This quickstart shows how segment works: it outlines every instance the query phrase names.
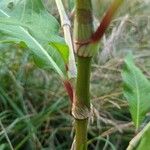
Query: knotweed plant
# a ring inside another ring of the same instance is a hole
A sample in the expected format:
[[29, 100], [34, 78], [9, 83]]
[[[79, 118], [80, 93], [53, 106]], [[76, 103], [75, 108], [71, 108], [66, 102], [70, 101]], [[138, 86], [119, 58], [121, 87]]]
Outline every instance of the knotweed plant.
[[[93, 24], [93, 18], [91, 0], [75, 0], [74, 30], [73, 37], [73, 41], [70, 33], [71, 29], [71, 24], [66, 14], [61, 0], [56, 0], [57, 5], [61, 20], [61, 24], [63, 28], [64, 32], [64, 38], [59, 36], [59, 24], [55, 18], [46, 11], [41, 0], [15, 0], [10, 2], [3, 0], [0, 3], [0, 15], [1, 19], [0, 24], [1, 43], [15, 43], [19, 44], [26, 49], [31, 50], [37, 65], [43, 68], [48, 69], [53, 69], [59, 75], [70, 98], [72, 103], [72, 115], [75, 120], [75, 135], [74, 142], [71, 149], [80, 150], [87, 150], [87, 128], [88, 120], [90, 116], [91, 112], [90, 93], [89, 91], [90, 83], [91, 62], [92, 58], [98, 49], [100, 40], [111, 21], [112, 17], [116, 11], [123, 1], [124, 0], [114, 0], [110, 7], [105, 14], [99, 26], [96, 31], [94, 31]], [[74, 55], [74, 51], [77, 57], [77, 70]], [[72, 80], [75, 80], [75, 85], [73, 84]]]
[[[74, 139], [71, 150], [87, 150], [87, 131], [88, 121], [91, 115], [92, 110], [92, 106], [90, 100], [90, 84], [91, 62], [93, 57], [99, 49], [100, 45], [100, 41], [109, 25], [114, 15], [124, 0], [114, 0], [112, 2], [99, 23], [99, 25], [95, 31], [94, 27], [93, 12], [92, 7], [91, 0], [75, 0], [74, 20], [73, 31], [72, 35], [71, 23], [66, 13], [61, 0], [55, 0], [58, 10], [60, 17], [61, 23], [64, 33], [64, 37], [61, 37], [59, 33], [60, 26], [57, 20], [51, 15], [47, 11], [43, 5], [42, 0], [10, 0], [12, 1], [0, 0], [0, 37], [1, 43], [16, 43], [22, 47], [31, 51], [34, 58], [36, 64], [40, 67], [47, 70], [53, 69], [59, 76], [59, 78], [62, 82], [68, 94], [71, 101], [71, 114], [74, 119], [75, 123], [74, 122], [75, 134]], [[131, 89], [133, 87], [129, 87], [127, 78], [130, 70], [132, 76], [133, 74], [132, 69], [136, 68], [132, 62], [132, 59], [127, 59], [126, 64], [127, 68], [122, 75], [127, 86]], [[135, 120], [135, 113], [131, 113], [137, 129], [138, 129], [142, 119], [139, 117], [137, 115]], [[125, 97], [130, 101], [130, 95], [125, 91]], [[143, 114], [139, 109], [138, 110], [138, 115]], [[143, 77], [139, 71], [137, 70], [138, 75]], [[149, 106], [144, 111], [144, 112], [148, 110]], [[138, 99], [138, 108], [140, 99]], [[146, 83], [146, 79], [142, 80]], [[149, 88], [149, 84], [145, 86]], [[127, 63], [131, 61], [131, 64]]]

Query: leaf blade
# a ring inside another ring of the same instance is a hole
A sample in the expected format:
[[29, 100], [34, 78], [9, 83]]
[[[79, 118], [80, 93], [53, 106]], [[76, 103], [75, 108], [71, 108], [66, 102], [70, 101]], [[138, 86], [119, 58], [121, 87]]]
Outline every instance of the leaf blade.
[[130, 110], [131, 115], [134, 123], [136, 127], [136, 129], [138, 129], [144, 118], [146, 114], [150, 109], [150, 83], [146, 78], [138, 67], [136, 67], [133, 61], [132, 55], [128, 55], [125, 59], [125, 65], [122, 72], [122, 76], [124, 85], [124, 95], [128, 102]]
[[[62, 42], [61, 38], [58, 35], [59, 27], [60, 27], [58, 23], [55, 18], [47, 13], [42, 5], [41, 0], [35, 1], [36, 2], [30, 0], [22, 0], [23, 4], [24, 2], [25, 7], [23, 11], [19, 9], [19, 10], [21, 14], [21, 18], [19, 19], [18, 20], [19, 16], [16, 17], [16, 13], [8, 13], [3, 10], [7, 10], [8, 9], [0, 8], [0, 18], [2, 18], [0, 22], [0, 32], [4, 33], [4, 34], [8, 38], [1, 40], [1, 42], [5, 41], [9, 42], [15, 42], [17, 43], [24, 42], [27, 46], [37, 58], [37, 59], [41, 59], [40, 63], [41, 62], [44, 64], [45, 61], [45, 68], [49, 67], [54, 69], [61, 77], [61, 78], [65, 78], [66, 74], [65, 66], [65, 62], [63, 62], [63, 58], [60, 57], [60, 53], [53, 49], [55, 48], [51, 46], [48, 46], [49, 42], [53, 41]], [[31, 3], [33, 2], [35, 11], [30, 9], [26, 9], [26, 5]], [[20, 1], [20, 3], [18, 2], [19, 7], [22, 3]], [[59, 59], [58, 61], [57, 59], [57, 55]], [[67, 56], [65, 59], [67, 60]], [[38, 9], [39, 6], [39, 11]], [[12, 15], [15, 14], [14, 16]]]

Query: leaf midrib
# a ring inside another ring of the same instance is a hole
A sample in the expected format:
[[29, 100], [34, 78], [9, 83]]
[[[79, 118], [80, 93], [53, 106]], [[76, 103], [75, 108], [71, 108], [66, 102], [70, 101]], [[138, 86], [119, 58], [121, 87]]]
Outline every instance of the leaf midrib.
[[[37, 46], [38, 46], [48, 59], [57, 72], [61, 77], [62, 78], [64, 78], [64, 74], [63, 73], [56, 63], [55, 62], [48, 54], [46, 51], [38, 41], [32, 36], [28, 33], [26, 29], [25, 29], [21, 26], [18, 27], [33, 41]], [[6, 17], [10, 17], [7, 13], [0, 9], [0, 12], [4, 14]]]
[[133, 75], [136, 87], [136, 91], [137, 95], [136, 93], [137, 101], [137, 107], [136, 120], [136, 128], [137, 130], [139, 126], [139, 122], [140, 110], [140, 96], [139, 87], [137, 81], [136, 75], [134, 70], [133, 68], [133, 72], [134, 76]]

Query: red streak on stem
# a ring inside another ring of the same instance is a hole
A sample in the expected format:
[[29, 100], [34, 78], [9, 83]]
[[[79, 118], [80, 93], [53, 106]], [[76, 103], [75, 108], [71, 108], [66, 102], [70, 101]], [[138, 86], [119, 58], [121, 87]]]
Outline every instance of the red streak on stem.
[[66, 80], [62, 83], [64, 83], [64, 86], [67, 92], [72, 103], [73, 103], [73, 88], [71, 84], [68, 80]]
[[91, 42], [98, 42], [102, 37], [109, 25], [112, 19], [112, 18], [119, 7], [123, 1], [124, 0], [114, 0], [113, 2], [107, 11], [102, 20], [99, 26], [94, 34], [92, 35]]

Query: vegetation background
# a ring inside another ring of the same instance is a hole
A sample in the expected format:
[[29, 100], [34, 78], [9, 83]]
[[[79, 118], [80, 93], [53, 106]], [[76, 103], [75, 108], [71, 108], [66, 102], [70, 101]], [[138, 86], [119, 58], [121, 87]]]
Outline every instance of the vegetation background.
[[[70, 103], [62, 84], [57, 75], [52, 71], [45, 71], [37, 67], [34, 62], [33, 58], [29, 51], [24, 50], [17, 45], [12, 45], [8, 44], [4, 45], [0, 45], [0, 150], [9, 150], [11, 144], [14, 150], [66, 150], [71, 147], [73, 136], [73, 131], [72, 126], [73, 120], [70, 114]], [[112, 22], [105, 36], [101, 42], [100, 52], [94, 57], [92, 65], [91, 90], [91, 98], [93, 105], [96, 109], [95, 115], [96, 119], [92, 120], [89, 126], [88, 139], [89, 150], [125, 150], [129, 142], [134, 137], [134, 129], [128, 109], [128, 105], [123, 95], [121, 72], [124, 57], [129, 51], [133, 52], [136, 64], [143, 72], [148, 79], [150, 79], [150, 0], [126, 0]], [[97, 24], [97, 20], [100, 20], [107, 7], [109, 6], [111, 0], [92, 0], [95, 17], [95, 27]], [[55, 16], [59, 21], [59, 15], [54, 0], [44, 0], [45, 5], [49, 12]], [[74, 0], [63, 0], [66, 10], [70, 16], [74, 6]], [[150, 114], [147, 114], [145, 121], [146, 124], [150, 119]], [[61, 29], [59, 34], [62, 34]]]

